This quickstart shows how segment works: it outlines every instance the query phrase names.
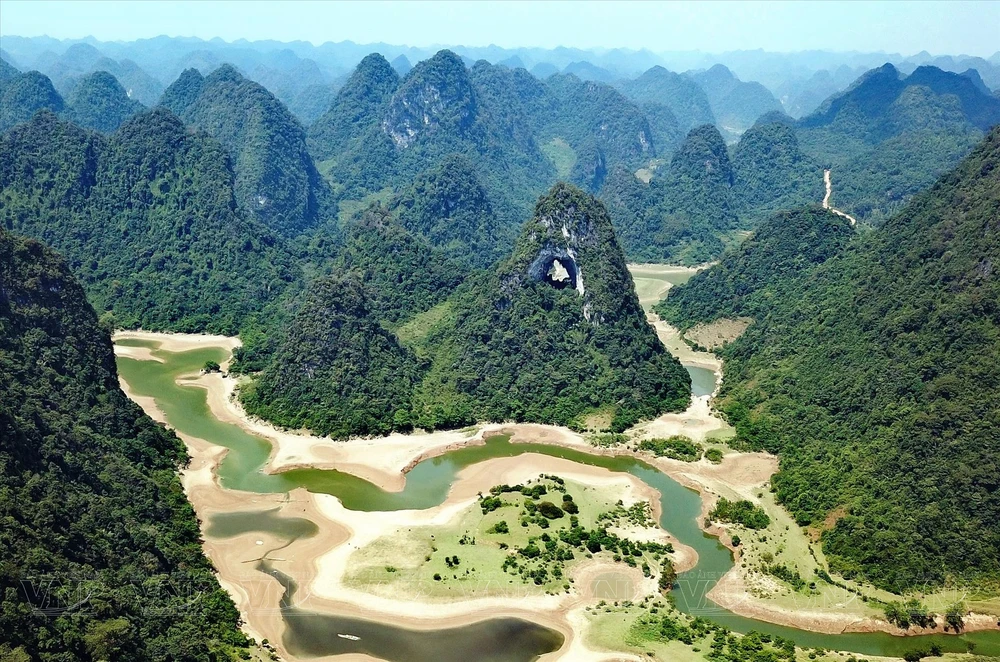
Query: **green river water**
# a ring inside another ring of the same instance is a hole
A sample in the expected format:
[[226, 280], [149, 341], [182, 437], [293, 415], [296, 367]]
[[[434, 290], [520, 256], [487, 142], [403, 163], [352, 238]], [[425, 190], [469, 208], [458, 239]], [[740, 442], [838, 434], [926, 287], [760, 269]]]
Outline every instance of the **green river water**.
[[[485, 445], [471, 446], [420, 462], [408, 474], [402, 492], [387, 492], [362, 479], [336, 470], [299, 469], [272, 475], [262, 469], [270, 453], [270, 442], [211, 416], [204, 389], [176, 384], [176, 377], [197, 372], [207, 360], [222, 361], [227, 357], [222, 349], [206, 348], [177, 353], [153, 351], [164, 363], [120, 357], [117, 364], [121, 375], [136, 394], [154, 398], [172, 428], [230, 449], [219, 469], [219, 480], [225, 488], [260, 493], [284, 493], [298, 487], [338, 497], [349, 510], [382, 511], [431, 508], [443, 502], [460, 469], [488, 459], [534, 452], [635, 476], [661, 493], [661, 525], [699, 553], [696, 567], [680, 576], [674, 594], [677, 607], [684, 612], [705, 617], [740, 633], [755, 630], [793, 639], [798, 645], [878, 655], [896, 655], [936, 643], [949, 652], [964, 652], [971, 643], [979, 654], [1000, 656], [1000, 632], [898, 637], [883, 633], [819, 634], [749, 619], [720, 608], [705, 597], [708, 590], [733, 566], [730, 551], [699, 529], [700, 497], [648, 464], [634, 458], [599, 456], [544, 444], [512, 443], [503, 435], [487, 439]], [[284, 584], [287, 593], [282, 605], [289, 628], [285, 644], [293, 654], [324, 655], [365, 651], [389, 660], [443, 660], [455, 650], [474, 651], [498, 662], [529, 660], [562, 644], [562, 635], [519, 619], [493, 619], [473, 626], [435, 631], [437, 638], [386, 624], [303, 612], [295, 608], [290, 600], [295, 588], [289, 579], [263, 566]], [[267, 512], [218, 516], [208, 523], [207, 536], [228, 537], [246, 531], [267, 531], [287, 539], [315, 534], [315, 524], [303, 519], [286, 521]], [[711, 391], [705, 369], [704, 374], [693, 374], [695, 395]], [[358, 642], [336, 637], [337, 632], [364, 631], [364, 637]], [[117, 344], [155, 348], [157, 343], [123, 339]], [[401, 649], [398, 640], [405, 634], [410, 647]]]

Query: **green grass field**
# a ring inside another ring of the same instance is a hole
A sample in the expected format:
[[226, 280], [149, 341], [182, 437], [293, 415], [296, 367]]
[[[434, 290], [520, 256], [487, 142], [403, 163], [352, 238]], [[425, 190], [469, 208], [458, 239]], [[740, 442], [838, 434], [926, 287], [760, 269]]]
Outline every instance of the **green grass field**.
[[[585, 548], [573, 548], [574, 559], [547, 563], [547, 579], [540, 584], [513, 571], [504, 571], [504, 561], [513, 553], [521, 564], [529, 564], [516, 551], [546, 533], [553, 538], [570, 526], [570, 515], [551, 520], [546, 530], [534, 523], [522, 526], [526, 496], [515, 492], [499, 495], [504, 505], [485, 514], [478, 503], [469, 507], [451, 525], [401, 528], [354, 553], [345, 583], [352, 587], [384, 594], [439, 598], [454, 597], [471, 598], [507, 595], [514, 589], [525, 594], [561, 593], [570, 590], [572, 582], [568, 578], [570, 570], [590, 555]], [[595, 487], [567, 480], [564, 488], [579, 508], [579, 524], [587, 529], [596, 528], [600, 514], [615, 510], [626, 489], [623, 484]], [[534, 502], [562, 503], [563, 493], [552, 489], [553, 481], [537, 478], [526, 485], [545, 484], [550, 490]], [[658, 570], [661, 562], [648, 552], [635, 560], [639, 566], [645, 560], [653, 570]], [[508, 533], [493, 532], [497, 522], [506, 522]], [[614, 555], [605, 550], [593, 556], [611, 561]], [[458, 563], [449, 562], [457, 556]]]
[[540, 149], [545, 157], [552, 163], [555, 168], [558, 179], [563, 180], [568, 180], [577, 159], [577, 155], [571, 146], [563, 138], [557, 137], [547, 143], [543, 144]]

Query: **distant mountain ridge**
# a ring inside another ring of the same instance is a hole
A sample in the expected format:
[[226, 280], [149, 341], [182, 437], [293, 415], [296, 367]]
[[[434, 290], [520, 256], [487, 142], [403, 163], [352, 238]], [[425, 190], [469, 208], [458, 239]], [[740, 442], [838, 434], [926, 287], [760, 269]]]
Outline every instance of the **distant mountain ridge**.
[[718, 123], [726, 132], [735, 137], [750, 127], [761, 116], [769, 112], [782, 110], [782, 106], [770, 91], [759, 83], [741, 81], [728, 68], [721, 64], [717, 64], [706, 71], [691, 73], [690, 77], [701, 86], [709, 100], [714, 115]]
[[853, 120], [875, 119], [895, 111], [894, 105], [908, 89], [917, 86], [926, 88], [938, 96], [950, 95], [956, 97], [961, 109], [961, 117], [954, 121], [966, 121], [981, 131], [987, 131], [1000, 121], [1000, 102], [986, 94], [970, 76], [949, 73], [932, 66], [921, 66], [908, 76], [904, 76], [890, 63], [881, 67], [870, 71], [860, 78], [846, 91], [830, 98], [814, 113], [800, 121], [801, 126], [808, 128], [828, 126], [870, 141], [885, 137], [898, 129], [885, 120], [861, 132], [847, 122]]
[[832, 203], [858, 217], [878, 224], [900, 209], [913, 195], [963, 158], [991, 127], [1000, 122], [1000, 99], [984, 94], [971, 77], [926, 66], [919, 67], [907, 77], [889, 63], [864, 74], [846, 91], [830, 98], [812, 115], [799, 120], [797, 133], [802, 150], [816, 161], [832, 168], [835, 185]]

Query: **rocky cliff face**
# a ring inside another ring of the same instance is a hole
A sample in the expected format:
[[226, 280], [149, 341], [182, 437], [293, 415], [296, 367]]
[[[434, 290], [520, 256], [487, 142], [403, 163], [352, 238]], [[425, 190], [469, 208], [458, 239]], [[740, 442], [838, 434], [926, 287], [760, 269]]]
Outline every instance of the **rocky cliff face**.
[[407, 148], [421, 135], [441, 128], [455, 130], [460, 134], [468, 130], [476, 118], [476, 103], [474, 91], [466, 69], [460, 58], [450, 51], [444, 50], [414, 67], [392, 98], [381, 125], [383, 130], [399, 148]]

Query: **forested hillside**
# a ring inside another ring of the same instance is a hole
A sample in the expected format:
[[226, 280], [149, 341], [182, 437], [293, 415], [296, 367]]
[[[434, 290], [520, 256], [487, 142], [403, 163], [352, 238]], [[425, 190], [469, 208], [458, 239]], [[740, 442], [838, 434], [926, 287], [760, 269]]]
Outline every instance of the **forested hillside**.
[[390, 208], [394, 210], [401, 224], [412, 232], [426, 238], [431, 244], [440, 248], [451, 257], [466, 264], [480, 267], [487, 266], [509, 251], [513, 241], [512, 228], [501, 223], [491, 204], [487, 191], [475, 173], [474, 167], [463, 156], [453, 155], [442, 160], [439, 165], [419, 174], [411, 185], [405, 188], [390, 201]]
[[358, 200], [385, 190], [401, 190], [420, 172], [439, 166], [442, 160], [456, 154], [465, 156], [487, 189], [494, 207], [512, 224], [554, 173], [529, 132], [529, 121], [522, 113], [519, 103], [510, 103], [509, 70], [482, 63], [471, 70], [451, 51], [441, 51], [434, 56], [415, 65], [402, 80], [381, 56], [371, 55], [364, 60], [338, 94], [329, 112], [319, 119], [310, 132], [310, 144], [340, 198]]
[[[965, 161], [864, 240], [795, 278], [783, 270], [750, 293], [740, 292], [741, 283], [759, 283], [766, 273], [737, 255], [675, 291], [661, 312], [681, 324], [740, 311], [755, 318], [743, 336], [724, 349], [726, 378], [718, 405], [737, 429], [737, 443], [781, 454], [781, 470], [773, 479], [774, 490], [798, 521], [822, 529], [824, 549], [833, 569], [849, 577], [862, 577], [895, 591], [952, 581], [995, 581], [1000, 574], [1000, 502], [997, 498], [1000, 450], [1000, 284], [996, 270], [1000, 254], [1000, 129], [994, 129]], [[721, 305], [712, 300], [726, 290], [736, 295]]]
[[825, 193], [822, 165], [803, 153], [790, 119], [780, 114], [768, 114], [760, 118], [757, 123], [744, 133], [732, 151], [732, 163], [735, 181], [733, 196], [743, 224], [753, 227], [776, 212], [821, 203]]
[[244, 210], [273, 230], [286, 236], [314, 227], [335, 216], [335, 204], [329, 186], [319, 174], [307, 149], [305, 131], [287, 108], [262, 86], [245, 78], [231, 65], [223, 65], [204, 78], [196, 70], [188, 70], [165, 91], [161, 103], [187, 123], [204, 131], [219, 141], [230, 152], [235, 175], [236, 199]]
[[4, 551], [0, 564], [0, 605], [1, 657], [14, 660], [203, 661], [241, 659], [249, 643], [239, 629], [239, 614], [227, 594], [221, 589], [200, 546], [200, 533], [194, 511], [186, 501], [176, 471], [187, 459], [182, 443], [173, 433], [154, 423], [119, 388], [110, 338], [61, 258], [35, 241], [15, 237], [0, 226], [0, 518], [0, 543]]
[[344, 242], [331, 266], [332, 273], [350, 274], [365, 285], [368, 308], [377, 319], [390, 325], [396, 325], [432, 307], [447, 298], [463, 280], [469, 267], [451, 258], [445, 250], [432, 245], [421, 235], [412, 233], [406, 229], [384, 208], [372, 206], [347, 225]]
[[142, 104], [129, 98], [126, 91], [115, 77], [104, 71], [98, 71], [83, 78], [75, 87], [69, 98], [70, 111], [69, 116], [77, 125], [106, 133], [116, 130], [125, 120], [144, 109]]
[[302, 267], [278, 236], [237, 208], [229, 159], [220, 144], [202, 134], [194, 134], [165, 109], [160, 108], [134, 116], [109, 138], [85, 131], [46, 112], [0, 137], [4, 158], [0, 166], [0, 217], [4, 226], [46, 241], [64, 252], [98, 311], [110, 313], [116, 326], [182, 331], [237, 332], [246, 319], [302, 280]]
[[683, 409], [689, 401], [689, 378], [678, 362], [668, 354], [645, 319], [605, 209], [598, 201], [572, 186], [559, 184], [538, 201], [533, 218], [524, 224], [512, 255], [491, 271], [474, 276], [450, 301], [450, 310], [439, 323], [414, 342], [420, 354], [430, 357], [431, 367], [416, 396], [417, 424], [461, 425], [478, 420], [523, 420], [620, 430], [665, 411]]
[[726, 318], [757, 317], [772, 305], [785, 280], [798, 277], [813, 267], [844, 251], [856, 233], [848, 220], [818, 206], [814, 206], [777, 213], [759, 225], [750, 237], [733, 250], [724, 254], [717, 265], [694, 276], [687, 285], [671, 290], [669, 297], [653, 307], [662, 317], [678, 323], [684, 330], [696, 323]]
[[56, 91], [47, 77], [35, 71], [13, 76], [4, 81], [0, 93], [0, 131], [5, 131], [19, 123], [27, 121], [39, 110], [46, 109], [56, 113], [61, 113], [66, 105], [63, 99]]
[[[649, 122], [641, 109], [609, 85], [591, 81], [582, 81], [573, 75], [557, 75], [546, 80], [544, 94], [549, 98], [547, 103], [533, 103], [529, 109], [534, 116], [541, 143], [549, 145], [564, 143], [572, 150], [574, 162], [565, 179], [592, 192], [600, 191], [610, 168], [620, 165], [634, 169], [644, 165], [657, 154], [657, 146]], [[671, 142], [663, 147], [669, 151], [674, 148], [679, 138], [677, 129], [661, 137]], [[671, 123], [670, 117], [658, 117], [658, 127], [662, 130]]]
[[12, 64], [5, 59], [0, 58], [0, 86], [1, 86], [8, 81], [18, 76], [21, 72]]
[[903, 76], [893, 65], [887, 64], [864, 74], [850, 89], [829, 99], [814, 113], [799, 122], [798, 136], [804, 152], [826, 167], [832, 167], [835, 184], [831, 204], [859, 218], [878, 224], [900, 209], [917, 192], [931, 185], [937, 177], [956, 165], [993, 125], [1000, 123], [1000, 100], [982, 92], [970, 78], [929, 66], [919, 67], [910, 76]]
[[[351, 151], [356, 146], [351, 143], [365, 138], [368, 133], [377, 131], [382, 111], [399, 84], [400, 77], [381, 54], [374, 53], [364, 58], [357, 66], [344, 86], [339, 90], [330, 106], [309, 129], [309, 142], [311, 150], [317, 159], [325, 161], [334, 158], [341, 158], [341, 153]], [[367, 189], [377, 189], [377, 185], [366, 181], [362, 178], [361, 184]], [[357, 167], [364, 168], [367, 164], [359, 163]], [[377, 177], [379, 173], [373, 172], [373, 176]]]
[[608, 183], [602, 194], [629, 258], [638, 261], [664, 261], [694, 264], [712, 260], [724, 250], [724, 238], [738, 227], [737, 209], [738, 202], [734, 195], [734, 173], [724, 141], [715, 126], [705, 125], [690, 132], [669, 163], [649, 184], [645, 184], [629, 173], [620, 170]]
[[524, 70], [480, 61], [469, 67], [451, 51], [442, 51], [416, 65], [401, 78], [383, 56], [374, 53], [362, 60], [329, 109], [309, 130], [309, 145], [341, 200], [355, 201], [405, 190], [419, 174], [452, 169], [456, 156], [464, 161], [466, 174], [481, 184], [501, 238], [495, 254], [472, 258], [474, 263], [488, 262], [508, 250], [519, 223], [530, 211], [533, 199], [558, 178], [596, 192], [609, 172], [619, 165], [634, 169], [645, 166], [657, 155], [670, 153], [684, 136], [677, 119], [666, 105], [654, 104], [637, 105], [607, 84], [582, 80], [572, 75], [555, 75], [542, 82]]
[[329, 277], [315, 280], [283, 336], [273, 359], [250, 385], [241, 389], [241, 399], [248, 412], [286, 426], [310, 429], [316, 433], [336, 437], [382, 434], [411, 427], [411, 394], [419, 375], [419, 367], [414, 355], [401, 346], [393, 334], [381, 327], [371, 308], [363, 284], [356, 279]]

